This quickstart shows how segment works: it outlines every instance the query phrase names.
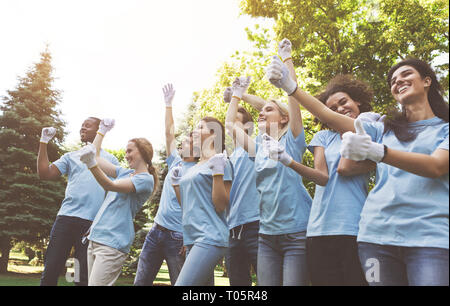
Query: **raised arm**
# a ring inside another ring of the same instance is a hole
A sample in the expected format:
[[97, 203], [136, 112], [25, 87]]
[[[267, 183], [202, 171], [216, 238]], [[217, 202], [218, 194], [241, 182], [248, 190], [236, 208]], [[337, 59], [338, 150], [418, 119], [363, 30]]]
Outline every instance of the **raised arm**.
[[163, 87], [163, 91], [165, 103], [165, 128], [166, 148], [167, 156], [170, 156], [173, 151], [176, 150], [175, 138], [174, 133], [175, 133], [175, 129], [172, 108], [172, 103], [175, 93], [175, 91], [172, 84], [168, 84]]
[[39, 179], [48, 180], [55, 180], [61, 176], [61, 173], [58, 168], [51, 164], [48, 157], [47, 146], [49, 141], [54, 137], [56, 133], [56, 129], [52, 127], [47, 127], [42, 129], [40, 142], [37, 161], [37, 171]]
[[232, 91], [233, 91], [232, 97], [230, 102], [225, 121], [225, 127], [228, 135], [230, 135], [236, 143], [249, 153], [250, 156], [255, 156], [256, 146], [255, 141], [246, 133], [244, 129], [237, 125], [235, 123], [238, 111], [239, 101], [242, 97], [243, 94], [248, 87], [250, 83], [250, 77], [237, 77], [233, 83]]
[[[249, 104], [258, 111], [261, 111], [266, 103], [266, 102], [267, 101], [260, 97], [243, 92], [242, 95], [241, 100]], [[230, 103], [233, 95], [233, 91], [232, 87], [227, 87], [224, 92], [224, 100], [226, 103]]]
[[273, 85], [284, 90], [288, 95], [293, 97], [297, 103], [299, 103], [322, 122], [326, 124], [333, 129], [341, 133], [348, 131], [354, 131], [354, 125], [353, 123], [354, 119], [340, 114], [331, 110], [314, 97], [298, 88], [297, 82], [292, 79], [289, 75], [289, 71], [287, 67], [278, 57], [274, 57], [271, 63], [268, 67], [266, 76]]
[[[301, 112], [300, 108], [297, 101], [292, 96], [288, 96], [289, 122], [289, 126], [295, 139], [299, 135], [300, 135], [303, 130], [303, 126]], [[291, 55], [292, 49], [292, 45], [290, 41], [285, 38], [280, 42], [279, 46], [278, 53], [288, 69], [290, 78], [297, 83], [297, 78]]]
[[96, 159], [98, 165], [101, 169], [107, 176], [115, 178], [116, 176], [116, 168], [118, 167], [100, 156], [100, 153], [104, 137], [108, 131], [109, 131], [114, 127], [115, 123], [114, 119], [103, 119], [100, 123], [98, 132], [94, 140], [93, 145], [96, 150]]

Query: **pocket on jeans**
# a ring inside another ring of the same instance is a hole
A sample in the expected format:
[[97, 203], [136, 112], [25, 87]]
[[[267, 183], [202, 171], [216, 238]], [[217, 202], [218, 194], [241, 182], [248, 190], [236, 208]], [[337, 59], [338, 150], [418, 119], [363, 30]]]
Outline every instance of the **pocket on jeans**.
[[306, 233], [307, 232], [304, 231], [300, 232], [288, 234], [285, 235], [286, 239], [290, 241], [301, 241], [306, 240]]
[[170, 235], [173, 240], [182, 241], [183, 239], [183, 234], [180, 232], [172, 231], [171, 230]]

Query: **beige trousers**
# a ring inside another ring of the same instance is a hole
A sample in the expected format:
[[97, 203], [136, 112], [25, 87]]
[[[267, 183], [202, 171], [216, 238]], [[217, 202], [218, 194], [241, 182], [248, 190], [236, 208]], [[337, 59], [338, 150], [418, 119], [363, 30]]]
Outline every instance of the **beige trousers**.
[[88, 272], [88, 286], [112, 286], [118, 278], [121, 272], [123, 264], [124, 264], [128, 254], [118, 251], [118, 250], [89, 240], [88, 252], [87, 250]]

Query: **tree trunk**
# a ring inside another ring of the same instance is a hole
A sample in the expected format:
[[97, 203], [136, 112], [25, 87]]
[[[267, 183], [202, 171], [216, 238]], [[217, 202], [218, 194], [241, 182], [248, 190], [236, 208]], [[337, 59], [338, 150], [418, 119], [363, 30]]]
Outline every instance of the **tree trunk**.
[[11, 245], [11, 241], [10, 237], [0, 237], [0, 251], [1, 255], [0, 260], [0, 273], [6, 273], [7, 271], [10, 251], [12, 247]]

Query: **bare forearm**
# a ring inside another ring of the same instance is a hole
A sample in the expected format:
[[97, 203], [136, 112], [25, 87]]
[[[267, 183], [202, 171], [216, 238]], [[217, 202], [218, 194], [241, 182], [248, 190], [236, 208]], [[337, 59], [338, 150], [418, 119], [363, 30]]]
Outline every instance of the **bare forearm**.
[[437, 178], [448, 173], [449, 171], [449, 164], [448, 151], [444, 150], [439, 150], [431, 155], [409, 152], [405, 152], [388, 148], [388, 150], [383, 160], [383, 162], [392, 166], [417, 175], [432, 178]]
[[95, 178], [102, 188], [106, 190], [107, 191], [111, 191], [113, 188], [113, 181], [107, 177], [105, 173], [97, 166], [90, 169], [91, 173], [93, 174]]
[[48, 160], [47, 144], [43, 143], [40, 143], [39, 148], [37, 160], [37, 172], [39, 179], [46, 180], [54, 180], [58, 178], [61, 174], [56, 168], [56, 167], [51, 165], [49, 159]]
[[266, 101], [260, 97], [253, 95], [245, 93], [242, 96], [242, 100], [247, 103], [251, 105], [254, 108], [260, 112], [266, 103]]
[[376, 163], [372, 161], [368, 160], [360, 161], [355, 161], [341, 157], [341, 158], [338, 165], [337, 171], [339, 175], [346, 176], [351, 176], [364, 174], [376, 169]]
[[179, 186], [173, 186], [176, 196], [177, 199], [180, 206], [182, 206], [181, 201], [181, 197], [180, 190]]
[[226, 189], [225, 186], [223, 179], [223, 176], [219, 175], [215, 175], [217, 176], [213, 176], [212, 198], [213, 203], [217, 212], [222, 212], [228, 207], [229, 201], [229, 194]]
[[345, 132], [350, 131], [354, 132], [354, 119], [340, 114], [331, 110], [319, 100], [298, 88], [292, 96], [296, 99], [295, 100], [308, 110], [312, 114], [320, 120], [321, 122], [326, 124], [333, 129], [341, 133]]
[[293, 160], [289, 166], [292, 169], [298, 173], [298, 174], [307, 179], [310, 180], [319, 185], [324, 186], [327, 184], [328, 180], [328, 173], [323, 172], [319, 170], [312, 168], [309, 167], [297, 162], [297, 161]]
[[175, 129], [173, 116], [172, 107], [166, 107], [165, 114], [165, 127], [166, 147], [168, 157], [175, 148], [176, 147], [174, 142], [175, 138], [174, 135], [174, 131]]

